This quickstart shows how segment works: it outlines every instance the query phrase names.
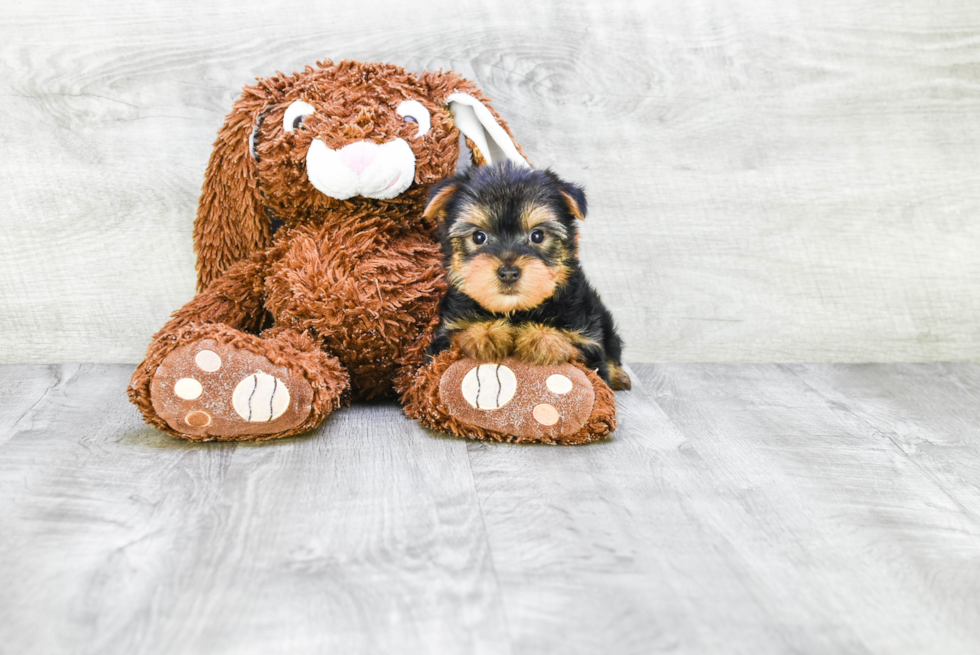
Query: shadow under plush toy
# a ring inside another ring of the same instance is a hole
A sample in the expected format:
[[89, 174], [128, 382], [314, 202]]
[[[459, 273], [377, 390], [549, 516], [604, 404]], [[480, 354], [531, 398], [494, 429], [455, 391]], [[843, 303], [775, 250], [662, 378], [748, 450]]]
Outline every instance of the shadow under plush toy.
[[[345, 401], [399, 395], [407, 415], [430, 427], [471, 438], [581, 444], [607, 435], [615, 426], [614, 394], [596, 373], [575, 362], [547, 367], [512, 361], [493, 366], [494, 403], [476, 402], [466, 393], [468, 376], [483, 380], [487, 370], [452, 348], [425, 364], [425, 353], [439, 322], [438, 305], [447, 288], [433, 220], [424, 215], [427, 191], [433, 183], [455, 173], [461, 131], [477, 165], [505, 159], [528, 165], [509, 130], [475, 85], [453, 72], [424, 72], [416, 76], [390, 64], [326, 61], [292, 76], [278, 74], [245, 88], [220, 131], [207, 170], [194, 231], [199, 293], [154, 336], [146, 357], [133, 374], [128, 394], [149, 423], [173, 435], [195, 441], [271, 439], [311, 430]], [[542, 402], [556, 407], [556, 415], [543, 422], [531, 415]], [[569, 379], [572, 388], [553, 391], [545, 382], [556, 373]]]

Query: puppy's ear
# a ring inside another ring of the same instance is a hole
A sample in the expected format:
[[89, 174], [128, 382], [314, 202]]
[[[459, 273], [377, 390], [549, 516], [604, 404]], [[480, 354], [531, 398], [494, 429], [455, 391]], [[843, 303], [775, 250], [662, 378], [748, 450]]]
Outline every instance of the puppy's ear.
[[587, 202], [584, 190], [582, 187], [565, 182], [561, 182], [559, 187], [562, 198], [572, 215], [576, 218], [584, 221], [587, 213]]
[[456, 192], [458, 188], [456, 181], [451, 178], [440, 181], [430, 190], [428, 202], [423, 213], [424, 218], [436, 221], [442, 221], [445, 217], [445, 209], [446, 205]]
[[271, 238], [270, 221], [259, 194], [254, 141], [264, 113], [283, 97], [284, 90], [296, 80], [280, 74], [275, 77], [261, 80], [254, 86], [246, 87], [228, 115], [219, 133], [207, 167], [194, 228], [194, 245], [197, 256], [198, 290], [202, 290], [234, 263], [269, 245]]
[[508, 125], [503, 121], [477, 86], [454, 72], [432, 73], [426, 81], [432, 90], [433, 100], [440, 102], [449, 108], [456, 126], [463, 135], [470, 150], [473, 163], [478, 166], [509, 160], [526, 167], [530, 166], [520, 146], [514, 138]]

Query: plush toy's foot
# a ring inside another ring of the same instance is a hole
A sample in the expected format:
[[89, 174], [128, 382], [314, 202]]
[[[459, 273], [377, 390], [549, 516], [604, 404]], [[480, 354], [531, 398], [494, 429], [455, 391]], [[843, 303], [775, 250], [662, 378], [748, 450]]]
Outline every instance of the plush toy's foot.
[[510, 358], [494, 364], [483, 364], [452, 352], [441, 354], [417, 376], [415, 385], [406, 395], [406, 413], [431, 427], [471, 438], [505, 441], [579, 444], [602, 438], [615, 429], [615, 404], [613, 392], [594, 372], [572, 363], [553, 366], [532, 365]]
[[265, 439], [286, 436], [311, 428], [328, 412], [339, 404], [340, 391], [346, 388], [346, 374], [336, 364], [337, 371], [318, 371], [321, 377], [326, 373], [335, 373], [334, 385], [320, 383], [321, 391], [334, 396], [315, 403], [315, 390], [302, 367], [274, 363], [266, 356], [253, 351], [265, 347], [273, 357], [278, 344], [252, 337], [233, 343], [221, 339], [203, 338], [181, 345], [165, 356], [153, 375], [149, 390], [152, 407], [158, 417], [178, 436], [194, 440], [226, 440]]

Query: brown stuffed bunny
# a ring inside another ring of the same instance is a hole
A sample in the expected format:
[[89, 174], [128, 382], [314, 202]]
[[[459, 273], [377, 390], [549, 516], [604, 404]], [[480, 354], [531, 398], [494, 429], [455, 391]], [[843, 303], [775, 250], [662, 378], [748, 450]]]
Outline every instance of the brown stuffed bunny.
[[[424, 354], [438, 321], [438, 303], [447, 289], [433, 222], [423, 216], [429, 186], [455, 172], [462, 131], [476, 165], [504, 158], [528, 165], [508, 128], [473, 84], [452, 72], [411, 74], [390, 64], [325, 61], [292, 76], [279, 74], [246, 88], [221, 128], [208, 166], [194, 230], [199, 293], [158, 332], [132, 378], [128, 394], [149, 423], [170, 434], [195, 441], [269, 439], [308, 431], [346, 401], [400, 394], [408, 414], [435, 428], [475, 438], [580, 443], [604, 436], [616, 426], [613, 394], [594, 373], [578, 365], [538, 367], [513, 362], [499, 365], [515, 377], [512, 403], [496, 412], [474, 411], [465, 393], [467, 373], [478, 366], [455, 351], [445, 352], [424, 368]], [[541, 401], [553, 403], [560, 419], [524, 423]], [[574, 383], [559, 399], [544, 383], [558, 373]]]

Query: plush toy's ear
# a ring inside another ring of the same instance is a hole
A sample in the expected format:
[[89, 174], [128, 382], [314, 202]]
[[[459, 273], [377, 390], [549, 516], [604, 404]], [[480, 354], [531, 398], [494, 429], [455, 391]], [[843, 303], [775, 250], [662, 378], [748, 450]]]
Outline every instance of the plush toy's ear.
[[432, 188], [429, 194], [429, 198], [423, 214], [425, 218], [438, 221], [445, 218], [445, 207], [457, 190], [457, 183], [451, 178], [440, 181]]
[[491, 164], [507, 160], [529, 167], [530, 165], [520, 152], [512, 136], [497, 119], [489, 107], [472, 95], [458, 92], [448, 95], [447, 104], [454, 117], [454, 122], [462, 134], [472, 143], [473, 159], [478, 165], [482, 163]]
[[246, 87], [228, 115], [218, 134], [207, 168], [194, 229], [194, 243], [197, 256], [198, 290], [203, 290], [232, 264], [269, 244], [271, 240], [270, 219], [262, 204], [258, 186], [254, 139], [262, 118], [269, 107], [280, 100], [291, 79], [280, 74], [276, 77], [260, 80], [256, 86]]
[[432, 100], [448, 107], [453, 116], [454, 123], [463, 135], [470, 150], [473, 163], [479, 165], [495, 163], [506, 160], [511, 160], [523, 166], [530, 166], [519, 145], [514, 138], [506, 122], [502, 120], [476, 85], [453, 71], [423, 72], [420, 76], [421, 81], [429, 86]]

